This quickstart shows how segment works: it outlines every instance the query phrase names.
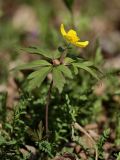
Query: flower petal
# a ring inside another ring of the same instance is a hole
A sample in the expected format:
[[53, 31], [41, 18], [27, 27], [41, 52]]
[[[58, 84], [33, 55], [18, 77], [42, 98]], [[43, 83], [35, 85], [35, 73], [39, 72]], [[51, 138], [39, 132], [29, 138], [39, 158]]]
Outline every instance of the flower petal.
[[76, 31], [75, 31], [71, 29], [71, 30], [68, 31], [67, 36], [70, 37], [71, 41], [72, 42], [76, 42], [80, 40], [80, 39], [77, 35]]
[[89, 41], [85, 41], [83, 42], [76, 42], [75, 45], [82, 48], [86, 47], [89, 43]]
[[71, 29], [72, 30], [69, 30], [67, 34], [70, 36], [77, 36], [77, 35], [76, 31], [75, 31]]
[[61, 33], [64, 37], [66, 34], [67, 34], [64, 28], [64, 25], [62, 23], [60, 27]]

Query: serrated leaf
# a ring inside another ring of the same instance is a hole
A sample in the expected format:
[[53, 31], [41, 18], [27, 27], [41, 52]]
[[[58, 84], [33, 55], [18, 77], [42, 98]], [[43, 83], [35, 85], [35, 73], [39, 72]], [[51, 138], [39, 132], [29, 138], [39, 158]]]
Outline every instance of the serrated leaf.
[[93, 66], [93, 62], [89, 61], [86, 61], [81, 64], [87, 67]]
[[24, 64], [15, 68], [14, 69], [14, 70], [18, 70], [31, 69], [39, 67], [47, 66], [51, 66], [51, 65], [48, 61], [44, 60], [36, 60], [34, 61], [33, 61], [29, 63]]
[[77, 67], [73, 65], [73, 69], [76, 76], [78, 73], [78, 68]]
[[81, 64], [83, 63], [74, 63], [73, 66], [83, 69], [90, 73], [92, 76], [98, 80], [99, 80], [99, 78], [93, 69], [89, 67], [87, 67], [83, 65]]
[[95, 64], [100, 64], [102, 62], [103, 58], [101, 51], [101, 48], [99, 46], [96, 51], [95, 58]]
[[53, 70], [52, 74], [53, 72], [53, 84], [54, 84], [57, 89], [58, 87], [58, 89], [61, 94], [65, 81], [65, 79], [61, 71], [56, 67], [54, 67]]
[[29, 78], [29, 80], [39, 76], [41, 75], [41, 77], [43, 73], [44, 75], [44, 71], [45, 72], [51, 67], [43, 67], [39, 69], [40, 70], [35, 71], [30, 74], [29, 75], [27, 78], [28, 80]]
[[26, 48], [21, 49], [29, 53], [41, 55], [42, 56], [50, 59], [59, 58], [60, 57], [60, 53], [56, 50], [57, 51], [51, 51], [46, 49], [42, 49], [38, 46], [34, 46], [32, 47], [33, 46]]
[[94, 70], [88, 67], [84, 67], [83, 69], [90, 73], [92, 76], [98, 80], [100, 80], [96, 73], [95, 74]]
[[104, 73], [97, 67], [93, 65], [93, 66], [90, 67], [94, 70], [94, 71], [99, 73], [99, 77], [104, 77]]
[[55, 59], [60, 58], [61, 54], [58, 50], [54, 51], [52, 53], [52, 59]]
[[65, 65], [68, 65], [74, 62], [75, 62], [75, 60], [71, 58], [67, 57], [65, 57], [64, 62]]
[[[29, 77], [28, 75], [29, 79], [31, 79], [31, 80], [29, 80], [29, 83], [28, 90], [31, 90], [37, 87], [41, 87], [40, 86], [48, 74], [50, 71], [51, 73], [52, 67], [52, 66], [48, 67], [45, 67], [39, 70], [38, 69], [39, 73], [38, 75], [38, 72], [36, 71], [32, 73], [30, 75]], [[36, 72], [37, 72], [37, 74], [35, 73]], [[33, 78], [32, 80], [31, 78]]]
[[77, 63], [80, 65], [84, 66], [89, 67], [94, 65], [93, 62], [89, 61], [83, 59], [77, 58], [76, 64]]
[[66, 66], [64, 65], [60, 65], [57, 67], [64, 75], [65, 76], [72, 79], [73, 78], [71, 70]]
[[77, 57], [76, 57], [77, 61], [80, 63], [87, 61], [83, 58]]
[[50, 59], [52, 58], [51, 55], [50, 51], [46, 49], [41, 49], [40, 47], [36, 46], [31, 46], [27, 48], [23, 48], [21, 49], [29, 53], [36, 54], [43, 56], [47, 58], [51, 58]]

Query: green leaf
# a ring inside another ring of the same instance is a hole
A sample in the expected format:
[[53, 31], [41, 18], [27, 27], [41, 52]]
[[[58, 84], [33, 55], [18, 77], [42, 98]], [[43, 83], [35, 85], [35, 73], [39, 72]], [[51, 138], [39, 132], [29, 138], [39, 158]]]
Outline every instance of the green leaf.
[[52, 56], [51, 55], [50, 51], [46, 49], [41, 49], [40, 47], [36, 46], [31, 46], [27, 48], [25, 48], [21, 49], [29, 53], [36, 54], [43, 56], [47, 58], [50, 58], [50, 60]]
[[95, 79], [100, 80], [96, 73], [95, 74], [94, 70], [88, 67], [84, 67], [83, 69], [90, 73]]
[[53, 72], [53, 84], [54, 84], [57, 89], [58, 87], [58, 89], [61, 94], [65, 81], [65, 79], [62, 73], [59, 69], [58, 67], [54, 67], [53, 70], [52, 74]]
[[51, 67], [44, 67], [42, 68], [38, 69], [40, 70], [35, 71], [30, 74], [29, 75], [27, 78], [27, 79], [31, 79], [35, 78], [39, 76], [43, 76], [41, 75], [45, 73], [43, 72], [47, 72], [45, 71], [47, 70]]
[[68, 65], [74, 62], [75, 62], [75, 60], [71, 58], [67, 57], [65, 57], [64, 61], [65, 65]]
[[72, 7], [74, 0], [63, 0], [67, 8], [71, 11], [72, 11]]
[[93, 65], [93, 66], [90, 67], [95, 71], [98, 72], [101, 77], [105, 76], [104, 75], [104, 73], [97, 67]]
[[7, 123], [5, 123], [5, 126], [6, 128], [11, 130], [11, 132], [13, 128], [11, 124]]
[[81, 64], [87, 67], [93, 66], [93, 62], [89, 61], [86, 61]]
[[21, 49], [23, 50], [30, 53], [35, 54], [37, 54], [50, 59], [59, 58], [60, 56], [60, 52], [59, 54], [58, 50], [54, 51], [51, 51], [46, 49], [42, 49], [38, 46], [34, 46], [32, 47], [33, 46], [26, 48]]
[[9, 145], [13, 145], [17, 143], [17, 141], [16, 140], [12, 140], [6, 143]]
[[54, 51], [52, 53], [52, 59], [55, 59], [60, 58], [61, 54], [58, 50]]
[[78, 68], [77, 67], [73, 65], [73, 69], [76, 76], [78, 73]]
[[72, 79], [73, 78], [71, 70], [66, 66], [64, 65], [60, 65], [57, 67], [64, 75], [65, 76]]
[[24, 64], [15, 68], [14, 69], [14, 70], [18, 70], [31, 69], [39, 67], [47, 66], [51, 66], [51, 65], [48, 61], [44, 60], [36, 60], [34, 61], [33, 61], [29, 63]]
[[94, 70], [94, 69], [91, 68], [86, 66], [82, 63], [73, 63], [73, 66], [83, 69], [90, 73], [92, 76], [98, 80], [99, 80], [99, 78]]
[[117, 90], [113, 93], [116, 95], [120, 95], [120, 90]]
[[99, 46], [96, 50], [95, 59], [94, 58], [95, 64], [99, 65], [97, 64], [100, 64], [103, 60], [103, 56], [102, 55], [101, 48]]
[[48, 74], [50, 71], [51, 73], [52, 67], [53, 66], [48, 66], [50, 67], [44, 67], [39, 70], [32, 73], [28, 76], [28, 79], [30, 79], [29, 82], [28, 90], [31, 90], [37, 87], [41, 87], [40, 86]]
[[83, 59], [77, 58], [76, 64], [77, 63], [83, 66], [89, 67], [94, 65], [93, 62], [89, 61]]
[[0, 136], [0, 145], [2, 145], [6, 143], [6, 142], [5, 138], [1, 135]]
[[117, 159], [115, 160], [120, 160], [120, 151], [117, 156]]

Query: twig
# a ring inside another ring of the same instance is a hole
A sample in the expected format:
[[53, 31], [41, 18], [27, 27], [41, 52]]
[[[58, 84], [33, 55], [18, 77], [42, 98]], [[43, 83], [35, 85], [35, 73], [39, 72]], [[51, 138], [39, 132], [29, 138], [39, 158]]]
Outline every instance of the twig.
[[92, 137], [91, 137], [89, 133], [88, 135], [88, 132], [82, 127], [77, 123], [76, 122], [72, 124], [73, 127], [77, 130], [78, 130], [83, 133], [90, 139], [93, 144], [94, 144], [95, 148], [96, 155], [95, 160], [98, 160], [98, 149], [96, 145], [96, 143]]

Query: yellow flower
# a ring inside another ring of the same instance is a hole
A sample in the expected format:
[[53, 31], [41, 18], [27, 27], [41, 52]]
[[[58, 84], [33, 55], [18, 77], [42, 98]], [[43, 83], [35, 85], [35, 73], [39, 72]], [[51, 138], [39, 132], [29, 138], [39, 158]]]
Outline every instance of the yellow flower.
[[65, 31], [64, 26], [62, 23], [60, 28], [61, 32], [61, 33], [65, 39], [69, 42], [74, 45], [82, 48], [87, 46], [89, 43], [89, 41], [87, 41], [81, 42], [79, 37], [77, 35], [76, 31], [75, 31], [71, 29], [67, 32]]

